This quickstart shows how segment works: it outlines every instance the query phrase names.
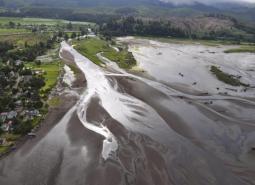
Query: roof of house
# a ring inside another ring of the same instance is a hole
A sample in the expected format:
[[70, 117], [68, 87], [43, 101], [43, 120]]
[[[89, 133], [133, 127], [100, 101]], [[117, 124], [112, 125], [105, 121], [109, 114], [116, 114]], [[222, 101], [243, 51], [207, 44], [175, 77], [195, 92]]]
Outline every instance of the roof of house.
[[11, 119], [17, 116], [17, 112], [15, 111], [10, 111], [7, 116], [10, 120]]

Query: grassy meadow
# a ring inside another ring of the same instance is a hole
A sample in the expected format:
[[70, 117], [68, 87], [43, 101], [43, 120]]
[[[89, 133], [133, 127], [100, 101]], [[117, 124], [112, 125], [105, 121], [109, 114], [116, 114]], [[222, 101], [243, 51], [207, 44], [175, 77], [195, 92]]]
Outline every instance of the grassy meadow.
[[0, 35], [17, 34], [27, 33], [31, 33], [31, 31], [24, 29], [12, 29], [4, 28], [0, 28]]
[[223, 51], [226, 53], [255, 53], [255, 46], [242, 46], [238, 48], [235, 48]]
[[133, 56], [130, 52], [128, 52], [127, 48], [122, 49], [118, 52], [109, 46], [109, 44], [107, 41], [97, 38], [87, 38], [87, 39], [79, 41], [75, 41], [74, 43], [76, 48], [79, 52], [98, 65], [102, 65], [102, 61], [96, 56], [96, 54], [102, 52], [104, 56], [112, 61], [116, 62], [121, 68], [129, 69], [136, 65], [136, 62]]
[[41, 89], [42, 91], [43, 92], [51, 90], [56, 84], [58, 80], [58, 77], [63, 66], [62, 62], [58, 61], [54, 61], [50, 63], [43, 63], [40, 65], [39, 65], [32, 63], [27, 63], [26, 66], [27, 67], [31, 68], [32, 70], [41, 71], [43, 72], [43, 76], [45, 80], [45, 86]]
[[[0, 17], [0, 25], [10, 24], [8, 23], [10, 22], [14, 22], [12, 23], [18, 24], [18, 23], [22, 25], [45, 25], [49, 26], [56, 25], [62, 25], [67, 24], [70, 22], [62, 19], [52, 19], [34, 18], [26, 18], [8, 17]], [[76, 24], [85, 25], [92, 24], [94, 23], [85, 22], [71, 21], [72, 24]]]
[[29, 45], [33, 45], [40, 42], [43, 42], [49, 38], [50, 34], [32, 33], [31, 34], [27, 34], [13, 35], [0, 35], [0, 38], [1, 42], [10, 42], [14, 44], [16, 46], [21, 48], [24, 47], [25, 43], [27, 43]]

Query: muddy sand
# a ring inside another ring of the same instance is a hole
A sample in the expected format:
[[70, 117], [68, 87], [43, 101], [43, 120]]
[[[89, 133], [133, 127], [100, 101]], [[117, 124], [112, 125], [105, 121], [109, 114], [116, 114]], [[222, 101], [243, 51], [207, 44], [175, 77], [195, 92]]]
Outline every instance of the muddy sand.
[[[255, 154], [253, 150], [255, 135], [254, 125], [255, 117], [251, 114], [255, 107], [255, 103], [252, 99], [241, 96], [222, 96], [217, 93], [201, 94], [201, 91], [209, 89], [197, 89], [190, 85], [184, 86], [178, 82], [174, 85], [168, 79], [168, 74], [157, 75], [147, 70], [154, 79], [149, 79], [134, 74], [130, 74], [120, 69], [110, 61], [105, 64], [110, 70], [98, 67], [63, 41], [60, 54], [64, 59], [74, 61], [86, 77], [86, 88], [82, 93], [77, 104], [71, 108], [51, 130], [27, 149], [23, 147], [11, 155], [0, 161], [0, 184], [11, 185], [17, 184], [32, 185], [36, 184], [59, 185], [103, 185], [168, 185], [172, 184], [197, 185], [255, 185]], [[196, 93], [190, 93], [191, 88], [195, 89]], [[157, 64], [152, 66], [157, 69]]]

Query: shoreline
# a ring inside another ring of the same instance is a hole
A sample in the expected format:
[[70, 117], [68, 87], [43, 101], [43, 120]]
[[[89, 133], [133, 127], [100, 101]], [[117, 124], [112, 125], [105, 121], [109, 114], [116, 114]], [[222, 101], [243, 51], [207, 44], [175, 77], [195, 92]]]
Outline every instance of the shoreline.
[[[252, 153], [246, 153], [252, 145], [253, 137], [250, 132], [250, 127], [255, 126], [246, 119], [255, 120], [255, 117], [250, 115], [255, 105], [243, 102], [240, 98], [219, 97], [215, 95], [204, 96], [204, 93], [194, 97], [184, 90], [174, 89], [156, 80], [150, 80], [133, 75], [120, 69], [113, 63], [109, 63], [109, 69], [101, 68], [75, 51], [64, 42], [59, 56], [70, 62], [73, 60], [83, 72], [83, 77], [79, 83], [85, 85], [83, 82], [85, 75], [87, 80], [87, 88], [80, 96], [75, 88], [67, 87], [64, 92], [61, 88], [56, 91], [64, 95], [57, 104], [59, 109], [51, 111], [54, 119], [59, 120], [53, 112], [60, 111], [66, 112], [59, 104], [60, 101], [69, 101], [68, 93], [76, 97], [81, 96], [78, 103], [69, 110], [59, 122], [52, 128], [55, 122], [49, 117], [49, 127], [45, 126], [40, 129], [41, 135], [29, 141], [17, 151], [5, 158], [0, 166], [2, 170], [0, 184], [56, 184], [56, 183], [65, 185], [74, 184], [126, 184], [136, 182], [140, 184], [152, 184], [156, 181], [160, 184], [180, 184], [187, 181], [191, 184], [196, 184], [209, 177], [215, 179], [222, 184], [241, 185], [243, 181], [254, 182], [254, 177], [247, 172], [253, 172]], [[161, 70], [160, 65], [152, 65], [161, 72], [168, 75], [168, 71]], [[183, 180], [178, 177], [183, 174], [192, 174]], [[241, 137], [245, 137], [240, 145], [235, 142]], [[158, 176], [163, 177], [167, 174], [166, 178], [158, 181]], [[199, 169], [195, 174], [193, 169], [198, 167], [199, 163]], [[186, 165], [188, 161], [194, 161], [188, 166]], [[71, 106], [72, 102], [68, 105], [64, 102], [62, 105]], [[156, 59], [155, 64], [161, 64]], [[238, 160], [232, 156], [239, 156]], [[127, 179], [125, 174], [129, 174]]]
[[58, 82], [55, 86], [51, 91], [47, 99], [47, 102], [52, 98], [56, 97], [61, 99], [60, 104], [56, 105], [49, 106], [47, 112], [43, 117], [39, 124], [32, 129], [36, 136], [35, 138], [32, 138], [27, 135], [21, 136], [15, 141], [13, 146], [9, 146], [9, 148], [4, 152], [0, 154], [0, 160], [16, 152], [23, 146], [27, 143], [33, 144], [39, 141], [55, 126], [72, 107], [76, 104], [78, 100], [77, 96], [73, 92], [80, 94], [86, 86], [86, 80], [84, 75], [72, 60], [65, 60], [61, 58], [59, 59], [68, 66], [71, 65], [77, 70], [75, 75], [75, 79], [71, 87], [66, 87], [64, 83], [62, 78], [64, 74], [63, 71], [60, 73]]

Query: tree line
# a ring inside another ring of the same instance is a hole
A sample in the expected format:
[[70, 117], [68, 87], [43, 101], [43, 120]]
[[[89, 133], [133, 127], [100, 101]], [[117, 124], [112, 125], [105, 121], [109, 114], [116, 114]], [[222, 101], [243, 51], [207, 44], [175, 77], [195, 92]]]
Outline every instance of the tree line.
[[[237, 34], [233, 32], [226, 30], [221, 30], [215, 31], [213, 30], [209, 31], [205, 30], [202, 34], [198, 32], [183, 28], [179, 27], [174, 23], [168, 20], [150, 20], [138, 18], [134, 18], [133, 16], [126, 16], [128, 17], [114, 18], [110, 19], [107, 23], [100, 24], [100, 31], [105, 37], [109, 39], [113, 36], [125, 36], [129, 35], [148, 36], [172, 37], [179, 38], [203, 39], [210, 40], [230, 40], [238, 42], [242, 41], [251, 42], [255, 42], [255, 29], [251, 27], [245, 27], [240, 25], [237, 20], [229, 18], [231, 20], [233, 20], [234, 26], [243, 30], [248, 34]], [[221, 18], [226, 18], [223, 16], [217, 15]]]
[[152, 20], [145, 20], [137, 18], [137, 19], [132, 16], [128, 16], [130, 17], [123, 17], [120, 19], [112, 19], [106, 23], [105, 24], [101, 24], [100, 29], [101, 33], [107, 37], [116, 36], [136, 35], [147, 36], [166, 36], [177, 37], [182, 38], [187, 36], [187, 34], [183, 30], [172, 25], [170, 21], [166, 21], [158, 20], [160, 21]]
[[46, 18], [63, 19], [71, 21], [78, 21], [93, 22], [99, 24], [106, 22], [113, 18], [117, 18], [120, 16], [116, 14], [110, 14], [94, 13], [78, 12], [74, 10], [66, 8], [58, 8], [38, 7], [33, 7], [31, 8], [26, 8], [20, 9], [20, 11], [19, 12], [11, 10], [4, 11], [0, 12], [0, 16], [3, 17], [31, 17]]
[[161, 36], [163, 37], [168, 36], [182, 38], [202, 39], [219, 40], [230, 40], [239, 42], [242, 41], [251, 42], [255, 42], [255, 28], [246, 24], [241, 23], [234, 18], [221, 14], [206, 14], [203, 16], [214, 17], [220, 19], [229, 19], [234, 23], [233, 28], [243, 31], [236, 33], [229, 30], [207, 31], [206, 30], [202, 33], [179, 27], [174, 23], [166, 19], [162, 20], [149, 20], [145, 18], [134, 18], [133, 16], [129, 16], [119, 17], [122, 15], [117, 13], [113, 14], [105, 14], [94, 12], [90, 13], [86, 12], [78, 12], [71, 9], [65, 8], [32, 7], [22, 9], [18, 12], [10, 10], [4, 12], [0, 12], [0, 16], [13, 17], [28, 17], [55, 18], [59, 18], [68, 20], [73, 21], [84, 21], [97, 23], [100, 27], [101, 32], [107, 37], [116, 36], [130, 35], [153, 36]]
[[14, 44], [10, 42], [0, 42], [0, 62], [3, 61], [13, 60], [17, 60], [19, 59], [25, 61], [33, 61], [37, 58], [36, 57], [41, 55], [45, 53], [47, 50], [52, 48], [56, 40], [56, 36], [50, 38], [44, 42], [41, 41], [33, 45], [28, 45], [26, 41], [23, 49], [17, 48], [15, 48]]

